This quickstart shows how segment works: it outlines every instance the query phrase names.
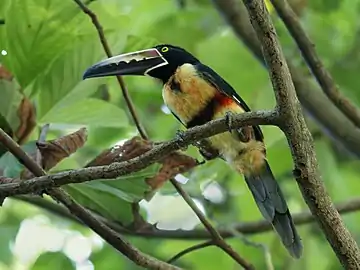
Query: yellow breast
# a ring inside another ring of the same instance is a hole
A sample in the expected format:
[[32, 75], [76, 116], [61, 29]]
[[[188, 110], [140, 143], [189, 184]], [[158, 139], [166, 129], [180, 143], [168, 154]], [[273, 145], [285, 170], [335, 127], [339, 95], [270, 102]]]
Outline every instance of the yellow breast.
[[164, 85], [162, 94], [165, 103], [171, 111], [177, 115], [183, 123], [187, 123], [204, 108], [213, 97], [217, 90], [197, 75], [197, 73], [192, 64], [185, 64], [180, 66], [170, 80], [174, 80], [180, 85], [181, 91], [173, 91], [168, 84]]

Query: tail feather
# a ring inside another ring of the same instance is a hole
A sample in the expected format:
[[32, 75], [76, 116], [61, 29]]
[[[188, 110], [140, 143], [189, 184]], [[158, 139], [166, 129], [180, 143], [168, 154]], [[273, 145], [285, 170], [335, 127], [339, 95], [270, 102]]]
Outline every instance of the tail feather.
[[246, 183], [251, 191], [260, 211], [266, 220], [270, 222], [280, 237], [284, 245], [292, 256], [296, 258], [301, 257], [303, 247], [290, 213], [282, 192], [272, 173], [272, 172], [266, 160], [262, 171], [258, 174], [245, 176]]

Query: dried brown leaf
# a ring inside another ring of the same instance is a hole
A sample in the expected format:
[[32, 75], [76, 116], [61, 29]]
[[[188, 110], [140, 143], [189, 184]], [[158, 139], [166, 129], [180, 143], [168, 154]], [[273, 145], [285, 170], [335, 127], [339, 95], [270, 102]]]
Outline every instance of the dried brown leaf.
[[83, 146], [87, 139], [87, 132], [86, 128], [82, 128], [77, 131], [68, 135], [58, 138], [58, 139], [45, 142], [38, 142], [37, 146], [41, 154], [42, 166], [46, 172], [47, 171], [52, 168], [61, 161], [65, 158], [76, 152], [80, 148]]
[[131, 139], [127, 141], [121, 146], [115, 146], [104, 151], [95, 158], [94, 160], [87, 164], [87, 167], [98, 166], [108, 165], [114, 162], [119, 162], [128, 160], [140, 155], [152, 149], [152, 144], [150, 141], [144, 140], [137, 136], [136, 136]]
[[13, 75], [3, 66], [0, 63], [0, 79], [5, 79], [3, 80], [11, 81], [13, 79]]
[[17, 182], [19, 181], [19, 179], [6, 177], [2, 176], [0, 176], [0, 184], [5, 184]]
[[[19, 181], [19, 179], [10, 178], [2, 176], [0, 176], [0, 185], [3, 184], [13, 183]], [[1, 197], [0, 195], [0, 205], [1, 207], [5, 199], [5, 197]]]
[[173, 152], [162, 160], [160, 163], [162, 163], [162, 166], [157, 174], [151, 178], [146, 179], [147, 184], [150, 185], [153, 190], [159, 189], [165, 182], [174, 177], [178, 174], [183, 173], [189, 170], [198, 165], [198, 161], [190, 156], [183, 154], [179, 152]]
[[[86, 166], [88, 167], [93, 166], [97, 166], [108, 165], [114, 162], [119, 162], [128, 160], [143, 154], [153, 148], [154, 143], [136, 136], [131, 139], [127, 141], [121, 146], [116, 146], [111, 148], [104, 151]], [[191, 157], [177, 151], [170, 154], [161, 160], [157, 161], [162, 165], [156, 175], [152, 177], [145, 180], [148, 185], [154, 190], [159, 189], [164, 183], [178, 174], [183, 173], [198, 165], [198, 161]]]
[[28, 98], [24, 97], [21, 102], [17, 112], [20, 122], [20, 124], [18, 128], [15, 133], [16, 136], [18, 140], [18, 143], [21, 144], [26, 140], [36, 125], [36, 118], [35, 109], [33, 105]]

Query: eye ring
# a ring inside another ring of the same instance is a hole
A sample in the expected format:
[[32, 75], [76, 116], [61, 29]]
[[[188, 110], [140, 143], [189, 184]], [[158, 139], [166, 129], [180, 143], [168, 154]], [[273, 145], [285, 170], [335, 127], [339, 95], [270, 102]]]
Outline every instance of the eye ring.
[[166, 52], [170, 49], [167, 47], [162, 47], [161, 50], [161, 52]]

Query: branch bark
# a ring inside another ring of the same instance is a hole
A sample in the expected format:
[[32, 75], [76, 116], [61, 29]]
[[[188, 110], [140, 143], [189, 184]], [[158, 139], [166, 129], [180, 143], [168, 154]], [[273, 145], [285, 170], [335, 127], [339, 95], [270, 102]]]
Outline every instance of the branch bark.
[[[356, 156], [360, 157], [360, 129], [355, 129], [353, 123], [342, 113], [338, 109], [333, 103], [329, 101], [325, 94], [314, 85], [307, 74], [298, 69], [291, 63], [290, 59], [286, 59], [288, 64], [298, 97], [303, 107], [306, 111], [321, 127], [323, 132]], [[266, 67], [262, 53], [260, 44], [256, 34], [250, 22], [248, 13], [242, 1], [232, 0], [212, 0], [214, 4], [227, 23], [231, 26], [234, 32], [237, 36], [249, 49], [260, 62]], [[325, 111], [323, 108], [327, 108]]]
[[[60, 188], [56, 189], [46, 189], [46, 192], [55, 200], [60, 202], [74, 215], [91, 229], [98, 234], [112, 246], [138, 265], [152, 269], [176, 269], [178, 270], [179, 268], [158, 260], [148, 255], [142, 253], [125, 240], [116, 232], [100, 221], [87, 210], [70, 197], [67, 193]], [[0, 128], [0, 141], [27, 169], [37, 176], [45, 176], [46, 174], [44, 170], [21, 149], [19, 145]]]
[[[189, 129], [177, 137], [179, 137], [155, 147], [144, 154], [124, 162], [116, 162], [106, 166], [91, 167], [62, 172], [56, 174], [38, 177], [16, 183], [12, 183], [0, 185], [0, 197], [5, 197], [32, 193], [46, 189], [60, 186], [71, 183], [79, 183], [99, 179], [111, 179], [138, 171], [145, 168], [174, 151], [178, 150], [204, 138], [206, 138], [222, 132], [228, 131], [228, 127], [226, 118], [222, 118], [207, 123], [207, 124]], [[236, 128], [249, 125], [255, 125], [262, 124], [267, 125], [276, 124], [277, 113], [270, 111], [258, 111], [234, 115], [232, 119], [232, 128]], [[38, 170], [37, 175], [41, 175]]]
[[[204, 240], [209, 240], [210, 238], [208, 231], [201, 229], [197, 229], [189, 231], [179, 230], [171, 230], [147, 229], [139, 231], [135, 231], [124, 228], [119, 223], [108, 220], [96, 214], [92, 214], [94, 215], [112, 229], [122, 234], [140, 237], [154, 238], [171, 239]], [[80, 224], [84, 224], [78, 219], [69, 213], [67, 209], [62, 206], [40, 198], [27, 196], [17, 196], [12, 198], [14, 198], [34, 205], [52, 213], [71, 220]], [[268, 232], [273, 230], [270, 224], [265, 220], [262, 219], [257, 221], [235, 224], [234, 227], [238, 232], [244, 235], [250, 235]], [[353, 213], [360, 210], [360, 197], [358, 198], [354, 198], [347, 201], [335, 204], [336, 209], [343, 215]], [[303, 212], [297, 213], [292, 215], [295, 224], [299, 226], [311, 223], [315, 221], [315, 217], [308, 210]], [[228, 229], [218, 229], [220, 235], [224, 238], [232, 237], [233, 235]]]
[[315, 47], [306, 33], [303, 29], [297, 16], [286, 0], [271, 0], [272, 4], [283, 21], [288, 30], [297, 44], [304, 58], [327, 97], [352, 121], [355, 126], [360, 127], [360, 110], [348, 99], [341, 93], [331, 75], [327, 70], [316, 52]]
[[346, 269], [360, 269], [360, 251], [355, 241], [345, 226], [339, 214], [336, 210], [330, 198], [320, 177], [311, 135], [306, 125], [286, 61], [277, 38], [277, 34], [263, 0], [243, 0], [244, 3], [249, 13], [251, 22], [262, 46], [264, 58], [269, 70], [270, 77], [272, 82], [278, 107], [282, 121], [280, 127], [284, 131], [291, 149], [295, 167], [294, 174], [304, 198], [312, 213], [315, 215], [318, 222], [339, 260]]

